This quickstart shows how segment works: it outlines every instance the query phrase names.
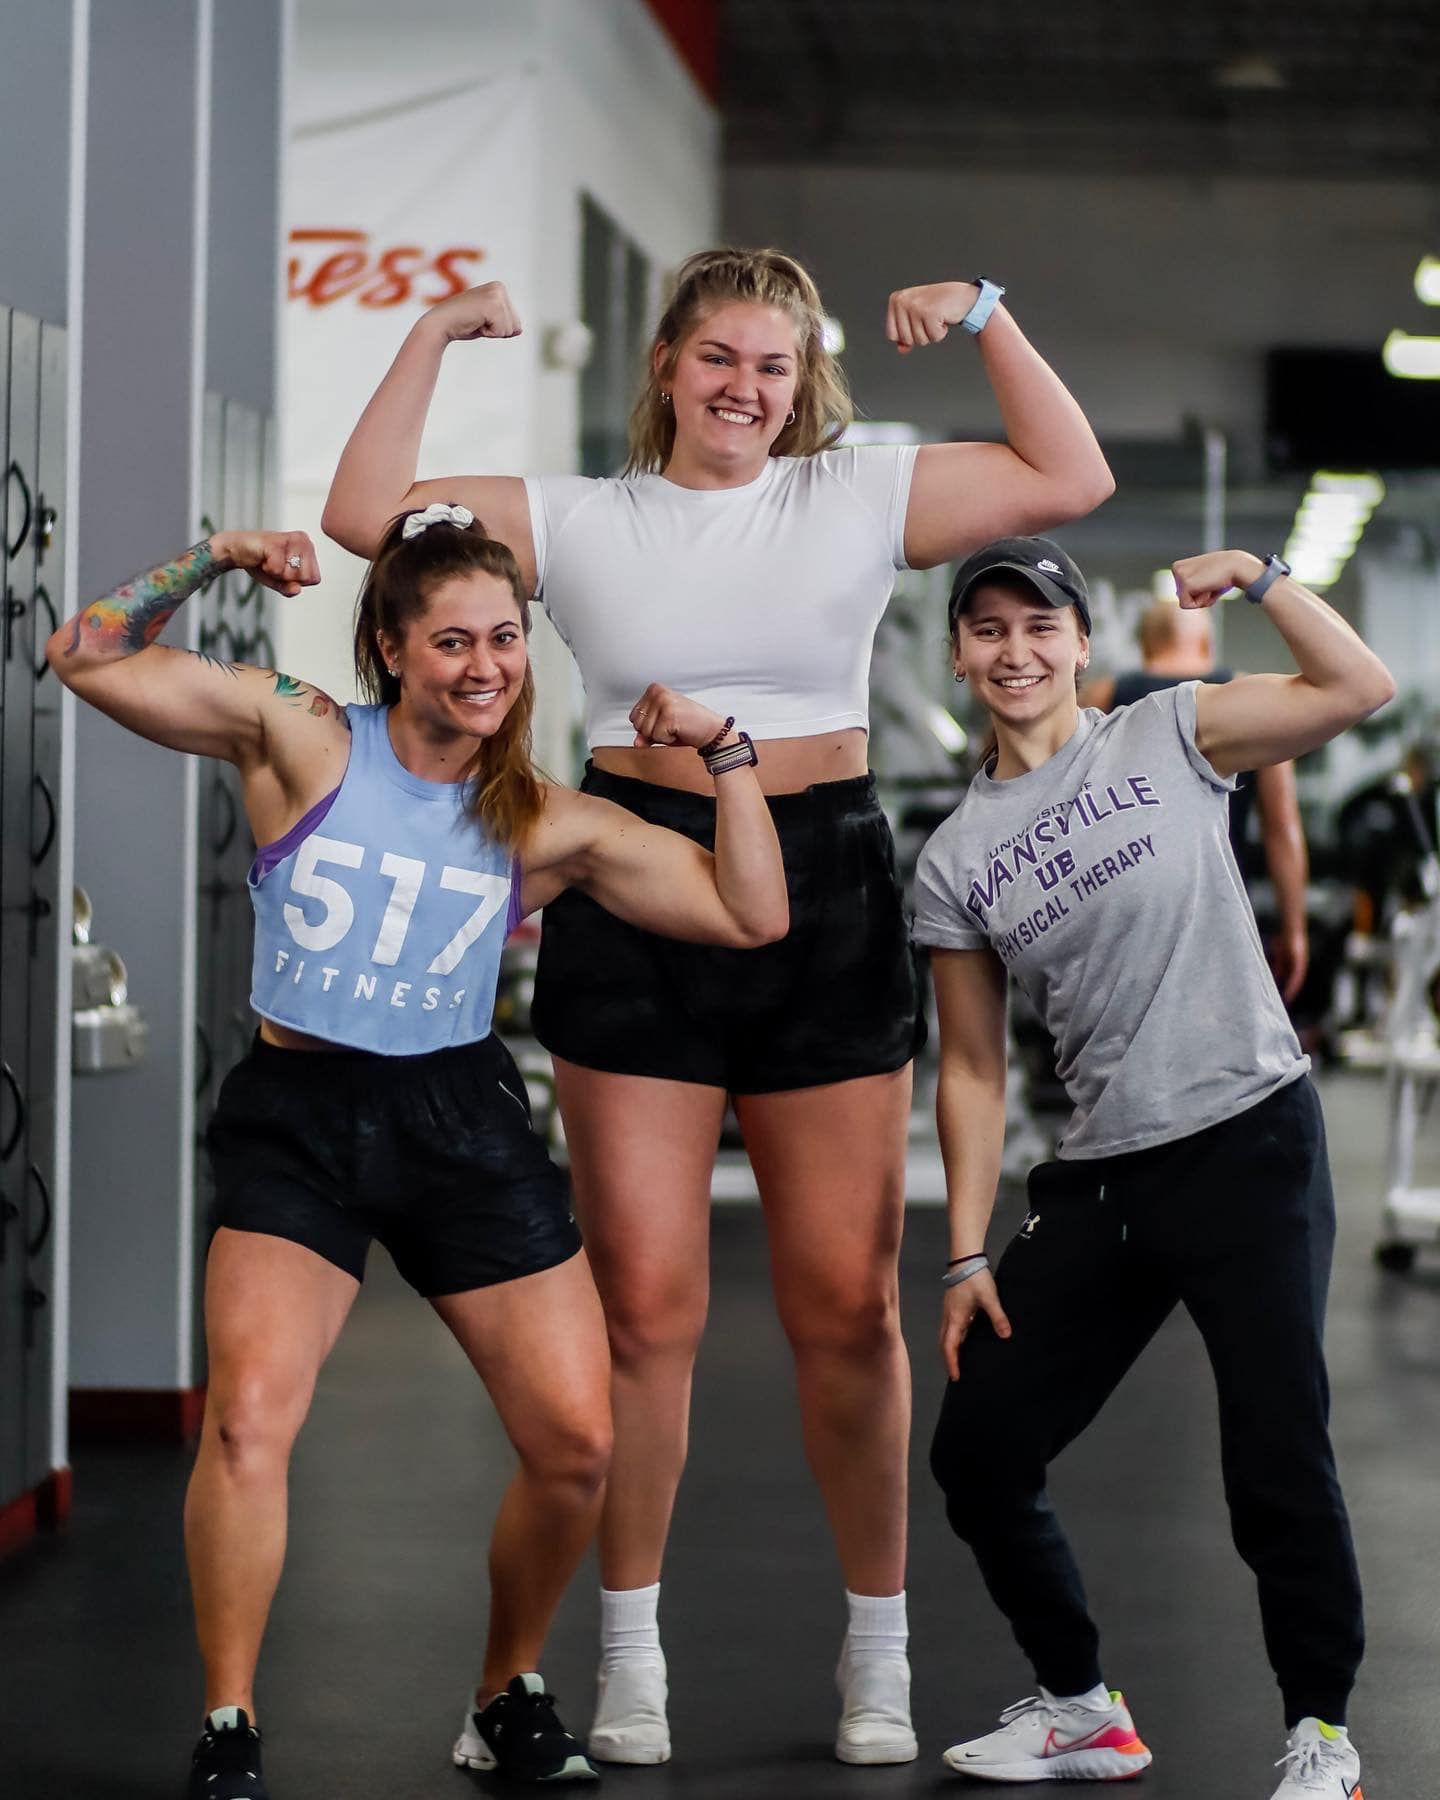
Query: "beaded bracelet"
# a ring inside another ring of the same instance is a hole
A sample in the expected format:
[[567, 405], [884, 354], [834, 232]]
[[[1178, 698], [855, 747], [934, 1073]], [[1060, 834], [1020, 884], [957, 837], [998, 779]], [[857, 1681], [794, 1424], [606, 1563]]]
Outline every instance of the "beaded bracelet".
[[755, 767], [759, 760], [754, 744], [749, 735], [743, 731], [738, 733], [736, 743], [719, 750], [701, 753], [705, 766], [712, 777], [744, 767]]
[[732, 714], [726, 720], [714, 738], [705, 744], [697, 748], [697, 753], [703, 758], [715, 752], [735, 726], [735, 718]]

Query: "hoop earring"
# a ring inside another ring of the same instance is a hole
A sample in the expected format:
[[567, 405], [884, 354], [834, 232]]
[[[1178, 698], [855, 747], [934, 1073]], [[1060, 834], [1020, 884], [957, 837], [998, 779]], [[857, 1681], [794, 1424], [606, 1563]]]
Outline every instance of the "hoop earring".
[[956, 672], [953, 676], [953, 680], [957, 685], [965, 683], [966, 677], [965, 672]]
[[795, 409], [791, 408], [788, 414], [787, 423], [793, 424], [796, 420], [797, 415]]

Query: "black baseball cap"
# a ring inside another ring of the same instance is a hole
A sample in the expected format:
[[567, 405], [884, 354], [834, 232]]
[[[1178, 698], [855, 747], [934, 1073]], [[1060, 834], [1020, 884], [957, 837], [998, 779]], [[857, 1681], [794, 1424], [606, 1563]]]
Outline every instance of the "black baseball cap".
[[1019, 577], [1047, 603], [1057, 608], [1073, 605], [1086, 636], [1091, 630], [1088, 589], [1083, 575], [1076, 564], [1057, 543], [1041, 536], [999, 538], [975, 551], [959, 566], [952, 585], [948, 615], [951, 634], [974, 589], [986, 579], [1002, 572]]

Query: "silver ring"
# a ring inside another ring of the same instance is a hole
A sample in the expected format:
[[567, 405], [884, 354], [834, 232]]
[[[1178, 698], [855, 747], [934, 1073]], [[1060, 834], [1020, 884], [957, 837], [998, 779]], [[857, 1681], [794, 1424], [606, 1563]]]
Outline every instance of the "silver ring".
[[292, 555], [286, 559], [288, 566], [294, 568], [298, 568], [302, 566], [302, 558], [298, 555]]

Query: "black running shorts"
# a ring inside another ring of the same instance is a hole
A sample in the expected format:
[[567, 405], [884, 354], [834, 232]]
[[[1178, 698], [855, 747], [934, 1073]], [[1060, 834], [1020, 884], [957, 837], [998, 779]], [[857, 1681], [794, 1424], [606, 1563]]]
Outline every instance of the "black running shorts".
[[[888, 823], [876, 797], [873, 777], [863, 776], [769, 798], [784, 857], [790, 905], [790, 933], [779, 943], [743, 950], [688, 944], [631, 927], [573, 888], [545, 907], [531, 1022], [540, 1041], [557, 1057], [596, 1070], [700, 1083], [741, 1095], [785, 1091], [893, 1071], [906, 1065], [925, 1038], [920, 992]], [[714, 800], [597, 770], [590, 764], [581, 787], [713, 849]]]
[[581, 1248], [565, 1175], [554, 1166], [531, 1126], [526, 1090], [509, 1052], [494, 1037], [417, 1056], [389, 1057], [353, 1050], [310, 1051], [281, 1049], [257, 1038], [248, 1055], [227, 1076], [206, 1138], [216, 1181], [215, 1225], [279, 1236], [300, 1244], [360, 1280], [371, 1238], [380, 1239], [408, 1283], [426, 1298], [466, 1291], [541, 1271], [567, 1260]]

